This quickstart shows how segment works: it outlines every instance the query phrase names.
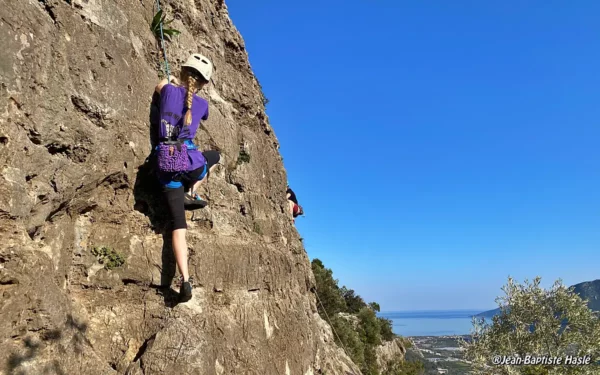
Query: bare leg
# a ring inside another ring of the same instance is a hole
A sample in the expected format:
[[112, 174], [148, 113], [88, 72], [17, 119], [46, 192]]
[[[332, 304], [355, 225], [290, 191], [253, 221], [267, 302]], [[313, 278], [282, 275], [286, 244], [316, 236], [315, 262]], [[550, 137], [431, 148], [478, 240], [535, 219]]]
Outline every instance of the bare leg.
[[195, 191], [196, 191], [200, 184], [206, 180], [207, 180], [209, 173], [211, 173], [214, 169], [217, 164], [214, 164], [209, 170], [202, 180], [197, 181], [191, 188], [190, 191], [190, 193], [192, 196]]
[[293, 218], [293, 210], [295, 203], [293, 201], [289, 200], [288, 201], [289, 213], [292, 218]]
[[186, 236], [186, 229], [178, 229], [173, 231], [172, 238], [173, 249], [178, 267], [180, 272], [183, 277], [184, 281], [189, 281], [188, 260]]

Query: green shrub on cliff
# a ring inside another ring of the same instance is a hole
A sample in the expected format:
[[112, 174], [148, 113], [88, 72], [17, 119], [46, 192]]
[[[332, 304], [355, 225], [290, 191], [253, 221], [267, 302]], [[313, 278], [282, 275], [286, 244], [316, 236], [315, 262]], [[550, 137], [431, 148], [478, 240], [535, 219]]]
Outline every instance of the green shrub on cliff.
[[419, 375], [424, 374], [425, 370], [423, 362], [415, 359], [416, 360], [410, 360], [391, 362], [393, 361], [388, 362], [386, 371], [381, 375]]
[[[381, 330], [381, 334], [382, 340], [386, 341], [390, 341], [392, 340], [397, 336], [393, 333], [392, 328], [392, 321], [386, 318], [380, 317], [378, 317], [379, 323]], [[405, 347], [408, 348], [406, 345], [405, 343]], [[404, 340], [407, 341], [409, 340]]]
[[318, 292], [318, 296], [321, 303], [318, 307], [320, 315], [326, 318], [322, 315], [326, 314], [331, 317], [340, 312], [347, 312], [347, 307], [342, 294], [338, 285], [338, 280], [334, 280], [332, 270], [325, 268], [322, 262], [318, 259], [314, 259], [311, 264], [316, 283], [316, 287]]
[[[388, 319], [377, 317], [376, 313], [380, 310], [379, 304], [372, 302], [367, 304], [354, 290], [338, 286], [338, 280], [334, 279], [332, 270], [325, 267], [320, 259], [314, 259], [311, 264], [316, 283], [316, 287], [319, 299], [318, 310], [322, 318], [329, 321], [336, 335], [335, 339], [338, 344], [344, 348], [353, 361], [361, 370], [364, 375], [381, 375], [377, 361], [375, 348], [383, 343], [381, 341], [390, 341], [397, 337], [392, 331], [392, 322]], [[416, 375], [419, 373], [407, 373], [395, 372], [388, 375]], [[402, 368], [400, 362], [395, 368]]]
[[355, 314], [359, 312], [363, 307], [367, 306], [363, 299], [360, 296], [356, 295], [354, 290], [348, 289], [344, 286], [339, 290], [346, 304], [346, 312]]
[[362, 368], [365, 361], [365, 357], [364, 353], [365, 349], [365, 344], [361, 339], [359, 334], [354, 327], [352, 321], [338, 315], [334, 315], [331, 319], [332, 328], [338, 336], [334, 338], [338, 344], [342, 343], [344, 348], [357, 366]]

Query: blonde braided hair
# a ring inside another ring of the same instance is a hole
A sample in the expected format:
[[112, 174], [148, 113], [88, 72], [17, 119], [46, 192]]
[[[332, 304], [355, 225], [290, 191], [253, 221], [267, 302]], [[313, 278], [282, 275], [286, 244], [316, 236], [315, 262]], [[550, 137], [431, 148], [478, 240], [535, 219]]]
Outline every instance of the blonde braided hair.
[[194, 92], [197, 90], [197, 81], [195, 77], [191, 74], [190, 74], [184, 69], [182, 72], [182, 79], [185, 83], [187, 91], [186, 96], [186, 102], [185, 104], [187, 111], [184, 118], [184, 126], [190, 126], [192, 121], [192, 108]]

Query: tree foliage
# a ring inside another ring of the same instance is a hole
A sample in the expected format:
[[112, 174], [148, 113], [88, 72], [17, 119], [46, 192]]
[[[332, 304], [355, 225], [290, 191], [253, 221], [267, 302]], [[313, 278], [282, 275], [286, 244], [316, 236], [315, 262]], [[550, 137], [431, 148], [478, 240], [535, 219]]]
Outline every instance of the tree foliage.
[[340, 292], [346, 304], [346, 311], [349, 313], [355, 314], [359, 312], [362, 308], [366, 306], [365, 302], [360, 296], [356, 295], [354, 290], [346, 288], [344, 285], [340, 290]]
[[[501, 312], [488, 323], [483, 319], [473, 319], [474, 326], [470, 342], [463, 341], [462, 345], [466, 350], [466, 358], [473, 362], [476, 374], [495, 375], [514, 374], [543, 375], [600, 374], [600, 367], [594, 364], [600, 359], [600, 323], [598, 317], [573, 290], [565, 287], [559, 279], [548, 291], [540, 286], [541, 278], [537, 277], [531, 282], [526, 280], [524, 284], [515, 283], [511, 277], [502, 289], [505, 295], [496, 299]], [[529, 355], [537, 357], [544, 356], [559, 357], [565, 360], [566, 356], [591, 356], [592, 365], [568, 366], [551, 364], [527, 365], [493, 365], [494, 356], [518, 357], [523, 358]]]
[[318, 294], [321, 304], [318, 305], [319, 313], [323, 316], [325, 314], [331, 317], [340, 312], [346, 312], [347, 310], [346, 304], [338, 286], [338, 280], [333, 279], [333, 273], [331, 269], [327, 269], [319, 259], [314, 259], [312, 262], [312, 268], [316, 283]]
[[380, 312], [380, 305], [376, 302], [370, 302], [368, 305], [372, 310], [376, 312]]
[[[381, 370], [377, 364], [376, 349], [384, 341], [391, 341], [397, 337], [392, 331], [392, 321], [376, 315], [380, 310], [380, 306], [376, 302], [366, 303], [354, 290], [338, 286], [338, 280], [334, 279], [332, 270], [325, 267], [319, 259], [314, 259], [311, 264], [316, 283], [316, 287], [320, 303], [318, 307], [319, 314], [325, 319], [331, 321], [332, 328], [336, 334], [335, 340], [348, 354], [364, 375], [381, 375]], [[386, 375], [418, 375], [420, 372], [409, 372], [412, 367], [419, 365], [411, 364], [402, 367], [400, 359], [399, 364], [395, 365], [396, 372], [386, 372]]]
[[356, 365], [362, 368], [365, 363], [365, 344], [362, 340], [358, 332], [354, 327], [352, 322], [336, 314], [332, 319], [332, 327], [335, 331], [337, 336], [335, 339], [338, 344], [341, 342], [347, 353]]
[[424, 365], [422, 361], [397, 361], [388, 363], [387, 370], [381, 375], [420, 375], [424, 373]]
[[392, 328], [392, 321], [386, 318], [380, 317], [378, 317], [379, 323], [381, 330], [381, 337], [383, 341], [390, 341], [392, 340], [397, 336], [393, 333]]

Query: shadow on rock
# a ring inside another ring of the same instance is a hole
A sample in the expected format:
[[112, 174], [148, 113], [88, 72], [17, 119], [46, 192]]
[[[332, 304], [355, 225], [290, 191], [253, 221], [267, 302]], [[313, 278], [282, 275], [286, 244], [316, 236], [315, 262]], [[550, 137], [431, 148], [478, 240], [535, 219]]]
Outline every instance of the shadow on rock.
[[[155, 156], [152, 151], [146, 159], [138, 168], [134, 189], [134, 196], [135, 200], [134, 209], [143, 214], [149, 219], [152, 229], [156, 234], [161, 233], [163, 238], [161, 276], [160, 285], [158, 291], [163, 297], [167, 306], [171, 305], [177, 295], [170, 287], [176, 272], [176, 266], [171, 239], [170, 220], [170, 216], [163, 198], [162, 189], [157, 180], [155, 172]], [[151, 143], [151, 149], [153, 150], [158, 142], [159, 108], [160, 96], [156, 93], [154, 93], [150, 107], [149, 116], [150, 127], [149, 128], [149, 136]]]
[[171, 285], [176, 272], [176, 263], [173, 251], [172, 242], [172, 238], [169, 231], [163, 234], [162, 262], [161, 277], [161, 286], [158, 292], [164, 299], [165, 305], [168, 307], [174, 307], [178, 302], [179, 294], [171, 288]]
[[[6, 369], [8, 374], [21, 375], [29, 374], [29, 365], [24, 365], [28, 362], [34, 360], [47, 345], [59, 341], [63, 338], [65, 333], [72, 333], [72, 338], [70, 342], [71, 347], [68, 349], [78, 354], [83, 354], [83, 346], [89, 343], [85, 337], [87, 326], [85, 323], [79, 323], [74, 319], [72, 315], [68, 315], [63, 329], [46, 330], [42, 330], [39, 335], [25, 337], [23, 340], [25, 351], [20, 353], [12, 353], [9, 357], [7, 362]], [[47, 363], [42, 370], [43, 374], [50, 373], [60, 375], [67, 375], [62, 369], [59, 361], [56, 359]], [[19, 369], [22, 365], [26, 366], [27, 370]]]
[[165, 287], [163, 287], [157, 290], [158, 294], [162, 296], [166, 307], [171, 308], [175, 307], [180, 302], [179, 299], [179, 293], [169, 286]]

